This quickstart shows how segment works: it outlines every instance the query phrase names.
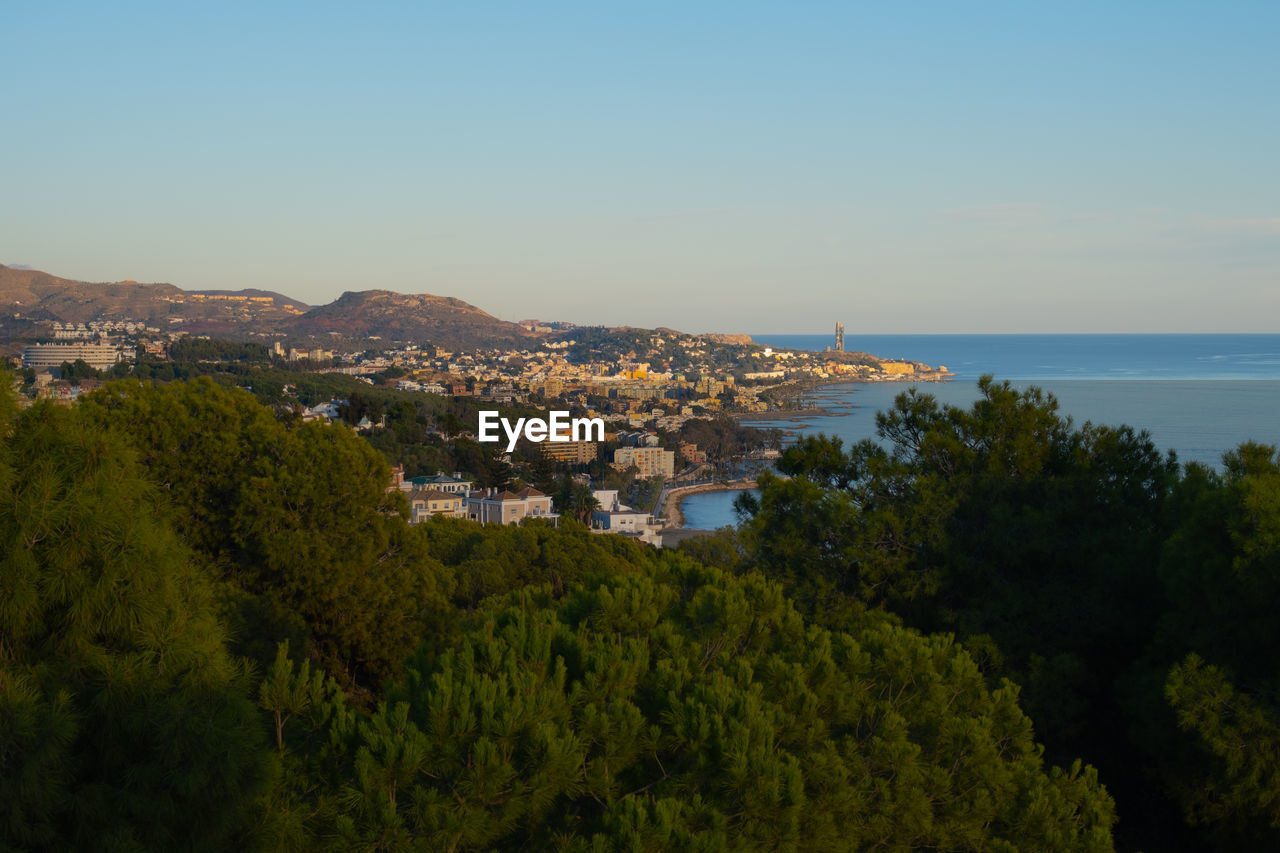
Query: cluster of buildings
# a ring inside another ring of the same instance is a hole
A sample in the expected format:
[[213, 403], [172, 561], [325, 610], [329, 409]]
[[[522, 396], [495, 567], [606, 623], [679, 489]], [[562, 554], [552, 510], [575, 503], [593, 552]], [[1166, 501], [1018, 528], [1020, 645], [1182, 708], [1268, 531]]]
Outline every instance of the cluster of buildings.
[[[669, 478], [675, 475], [676, 451], [662, 449], [657, 433], [650, 431], [622, 431], [606, 438], [616, 437], [621, 445], [614, 452], [612, 467], [624, 471], [634, 466], [637, 470], [637, 476], [642, 479], [657, 476]], [[571, 465], [585, 465], [597, 460], [601, 444], [598, 440], [585, 440], [543, 441], [538, 446], [543, 456], [555, 462]], [[341, 419], [341, 407], [345, 401], [329, 400], [303, 409], [300, 414], [303, 421], [337, 421]], [[703, 453], [699, 451], [696, 444], [685, 442], [680, 444], [680, 450], [689, 462], [698, 463], [706, 461]], [[363, 416], [359, 423], [350, 424], [358, 433], [378, 425]], [[471, 436], [472, 432], [468, 430], [462, 434]]]
[[55, 340], [96, 340], [113, 335], [131, 335], [147, 332], [158, 333], [159, 329], [146, 327], [145, 324], [131, 320], [121, 320], [119, 321], [93, 321], [88, 323], [52, 322], [52, 329]]
[[[460, 473], [405, 478], [402, 465], [395, 467], [390, 488], [404, 493], [411, 509], [410, 523], [421, 523], [435, 516], [466, 519], [485, 524], [517, 524], [527, 519], [545, 519], [557, 524], [561, 515], [555, 511], [552, 497], [528, 486], [516, 493], [508, 490], [474, 489], [474, 481], [463, 478]], [[616, 490], [599, 490], [592, 493], [597, 505], [591, 516], [590, 528], [595, 532], [622, 535], [661, 548], [661, 524], [649, 513], [623, 505]]]
[[723, 343], [714, 336], [690, 336], [666, 331], [637, 336], [626, 351], [607, 359], [573, 340], [547, 341], [534, 349], [455, 352], [408, 347], [383, 352], [374, 359], [360, 354], [333, 354], [336, 360], [348, 364], [344, 372], [372, 374], [394, 365], [408, 374], [396, 383], [401, 390], [474, 397], [501, 404], [560, 401], [584, 406], [590, 415], [628, 427], [656, 421], [658, 427], [675, 431], [688, 419], [722, 412], [761, 413], [780, 406], [762, 394], [784, 382], [839, 379], [863, 381], [931, 380], [949, 377], [948, 371], [909, 361], [865, 358], [843, 352], [843, 333], [837, 337], [837, 350], [824, 352], [781, 350], [741, 342]]
[[331, 361], [333, 366], [318, 369], [367, 376], [382, 372], [394, 366], [407, 373], [395, 383], [399, 390], [473, 397], [498, 404], [537, 403], [559, 400], [586, 405], [592, 417], [598, 416], [617, 423], [639, 425], [658, 418], [660, 428], [677, 429], [686, 419], [720, 411], [765, 412], [770, 406], [759, 398], [759, 388], [741, 386], [729, 366], [714, 366], [709, 358], [717, 345], [699, 338], [689, 339], [673, 334], [653, 337], [656, 345], [674, 346], [687, 357], [688, 368], [682, 371], [658, 370], [646, 353], [629, 352], [612, 360], [586, 361], [570, 356], [576, 341], [545, 342], [535, 350], [479, 350], [464, 352], [425, 349], [412, 345], [371, 354], [318, 349], [305, 351], [273, 344], [274, 354], [292, 361]]
[[165, 301], [175, 304], [214, 304], [221, 303], [244, 309], [259, 308], [277, 308], [294, 315], [305, 313], [293, 304], [287, 303], [277, 303], [273, 296], [255, 296], [233, 293], [217, 293], [183, 292], [166, 298]]
[[109, 369], [121, 361], [132, 361], [136, 346], [143, 346], [149, 354], [164, 352], [164, 345], [155, 339], [164, 337], [160, 329], [148, 326], [142, 322], [126, 318], [119, 320], [97, 320], [86, 323], [62, 322], [54, 321], [51, 325], [53, 343], [38, 343], [24, 348], [20, 366], [38, 371], [53, 371], [64, 363], [72, 363], [81, 360], [98, 370]]
[[316, 347], [309, 349], [300, 349], [293, 347], [286, 348], [282, 341], [277, 340], [273, 342], [271, 349], [272, 354], [280, 358], [293, 362], [305, 360], [314, 361], [332, 361], [335, 357], [334, 351]]
[[411, 509], [410, 523], [420, 523], [434, 516], [469, 519], [484, 524], [516, 524], [528, 518], [540, 518], [556, 522], [560, 515], [554, 512], [552, 498], [529, 486], [516, 494], [506, 490], [474, 489], [474, 481], [466, 479], [456, 472], [451, 476], [445, 473], [405, 479], [402, 465], [397, 467], [393, 471], [391, 490], [399, 490], [405, 494]]
[[[277, 337], [268, 344], [277, 357], [317, 369], [367, 377], [394, 367], [406, 372], [396, 384], [401, 390], [482, 398], [498, 404], [541, 404], [559, 400], [586, 408], [590, 417], [602, 417], [625, 428], [656, 421], [658, 428], [677, 431], [686, 420], [722, 412], [762, 413], [780, 405], [761, 394], [784, 382], [841, 378], [868, 381], [943, 378], [947, 372], [909, 361], [854, 359], [844, 352], [841, 327], [835, 351], [811, 352], [773, 349], [752, 344], [748, 339], [725, 341], [718, 335], [689, 336], [667, 330], [582, 330], [576, 333], [627, 343], [606, 348], [571, 340], [545, 341], [529, 349], [450, 351], [408, 344], [378, 352], [339, 352], [321, 347], [290, 347]], [[26, 348], [22, 366], [46, 368], [81, 359], [102, 370], [132, 357], [133, 346], [186, 334], [161, 331], [128, 319], [77, 324], [53, 323], [55, 342]], [[275, 306], [272, 297], [188, 293], [172, 301], [270, 306], [296, 311], [295, 305]], [[526, 321], [527, 326], [542, 331], [558, 331], [565, 325]]]

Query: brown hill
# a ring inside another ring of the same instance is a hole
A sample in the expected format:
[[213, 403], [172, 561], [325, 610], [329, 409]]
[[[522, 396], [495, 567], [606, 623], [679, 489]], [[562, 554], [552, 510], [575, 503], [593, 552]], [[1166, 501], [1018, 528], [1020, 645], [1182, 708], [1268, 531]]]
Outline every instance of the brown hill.
[[127, 315], [134, 319], [146, 319], [151, 316], [154, 306], [170, 299], [181, 291], [171, 285], [129, 282], [116, 284], [78, 282], [61, 278], [36, 270], [15, 269], [0, 265], [0, 303], [8, 314], [20, 314], [31, 319], [44, 319], [78, 323]]
[[165, 329], [211, 326], [237, 331], [263, 323], [282, 322], [302, 312], [308, 306], [281, 294], [256, 290], [187, 292], [171, 284], [128, 281], [110, 283], [73, 281], [35, 270], [15, 269], [0, 264], [0, 307], [7, 316], [19, 315], [26, 320], [84, 323], [102, 320], [134, 320]]
[[285, 330], [290, 336], [308, 335], [318, 339], [342, 339], [356, 342], [379, 337], [384, 343], [401, 342], [428, 343], [449, 350], [484, 348], [513, 348], [527, 346], [541, 337], [512, 322], [501, 320], [459, 299], [426, 294], [406, 295], [384, 290], [345, 292], [334, 302], [313, 309], [290, 322]]
[[298, 300], [276, 292], [255, 289], [185, 291], [173, 285], [135, 282], [91, 283], [59, 278], [45, 272], [0, 266], [0, 324], [25, 336], [51, 321], [78, 323], [111, 320], [133, 320], [161, 329], [239, 339], [281, 335], [296, 343], [365, 349], [370, 342], [431, 344], [446, 350], [523, 347], [542, 338], [518, 325], [499, 319], [459, 299], [425, 294], [405, 295], [383, 290], [347, 292], [331, 304], [312, 308]]

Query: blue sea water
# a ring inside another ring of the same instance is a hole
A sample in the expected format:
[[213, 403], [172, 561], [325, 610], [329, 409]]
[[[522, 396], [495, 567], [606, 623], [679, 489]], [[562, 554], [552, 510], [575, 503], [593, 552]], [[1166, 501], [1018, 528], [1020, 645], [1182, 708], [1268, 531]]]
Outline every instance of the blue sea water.
[[[1253, 379], [1280, 380], [1280, 334], [1229, 335], [1225, 334], [1183, 335], [1163, 334], [1143, 335], [1085, 334], [1071, 335], [846, 335], [845, 350], [862, 351], [884, 358], [901, 358], [950, 368], [959, 380], [975, 380], [984, 373], [994, 373], [998, 379], [1023, 380], [1083, 379], [1100, 380], [1170, 379], [1240, 380]], [[755, 335], [757, 343], [782, 348], [821, 351], [833, 343], [832, 335]]]
[[[920, 390], [936, 395], [940, 402], [966, 407], [978, 397], [976, 380], [987, 372], [1020, 388], [1036, 385], [1055, 395], [1062, 411], [1077, 423], [1124, 424], [1147, 430], [1158, 447], [1176, 452], [1178, 459], [1220, 467], [1222, 455], [1248, 439], [1280, 445], [1280, 334], [1245, 335], [846, 335], [846, 348], [888, 358], [901, 358], [949, 368], [956, 375], [952, 382], [921, 384]], [[796, 435], [823, 433], [840, 436], [847, 444], [875, 436], [875, 413], [890, 406], [897, 395], [912, 386], [900, 383], [831, 385], [814, 394], [813, 401], [835, 413], [792, 424], [765, 421], [759, 426], [793, 426]], [[687, 527], [712, 528], [733, 523], [732, 494], [713, 493], [688, 497], [683, 505]], [[756, 342], [776, 347], [820, 351], [832, 343], [831, 335], [755, 335]]]
[[684, 527], [697, 530], [711, 530], [728, 525], [737, 524], [733, 509], [733, 503], [742, 490], [725, 490], [727, 491], [697, 493], [686, 497], [681, 503], [681, 509], [684, 519]]

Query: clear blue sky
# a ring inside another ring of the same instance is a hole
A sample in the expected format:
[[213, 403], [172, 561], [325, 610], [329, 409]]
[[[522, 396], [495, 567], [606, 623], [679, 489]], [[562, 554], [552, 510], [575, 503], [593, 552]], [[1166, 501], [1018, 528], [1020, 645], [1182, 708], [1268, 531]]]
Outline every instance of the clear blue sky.
[[1270, 2], [604, 3], [104, 3], [13, 0], [0, 8], [0, 259], [83, 280], [168, 281], [188, 289], [263, 286], [318, 305], [348, 290], [379, 288], [459, 296], [500, 317], [752, 332], [826, 332], [839, 319], [853, 332], [1280, 331], [1280, 3]]

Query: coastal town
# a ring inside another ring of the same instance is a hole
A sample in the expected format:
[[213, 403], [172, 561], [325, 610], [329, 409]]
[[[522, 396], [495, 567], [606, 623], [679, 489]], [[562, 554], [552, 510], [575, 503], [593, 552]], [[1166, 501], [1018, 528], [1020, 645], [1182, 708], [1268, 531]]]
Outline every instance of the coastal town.
[[[449, 350], [423, 342], [383, 346], [371, 339], [363, 350], [304, 348], [284, 339], [235, 345], [126, 318], [74, 324], [55, 321], [13, 361], [29, 397], [69, 401], [113, 378], [142, 374], [145, 367], [194, 360], [206, 365], [248, 357], [290, 375], [341, 377], [369, 394], [390, 393], [399, 399], [436, 398], [471, 407], [561, 408], [609, 425], [603, 439], [549, 442], [498, 455], [495, 463], [512, 472], [510, 477], [477, 477], [475, 472], [409, 471], [393, 452], [393, 490], [405, 494], [412, 524], [440, 516], [504, 525], [539, 519], [554, 524], [567, 514], [598, 532], [622, 535], [659, 547], [680, 528], [680, 498], [694, 491], [753, 485], [752, 471], [768, 466], [777, 455], [783, 433], [739, 424], [799, 417], [807, 413], [805, 391], [830, 382], [942, 381], [950, 377], [946, 368], [846, 351], [843, 325], [837, 325], [832, 345], [820, 352], [769, 347], [741, 335], [690, 335], [670, 330], [588, 327], [527, 321], [520, 325], [541, 339], [520, 349], [478, 348]], [[292, 411], [302, 422], [320, 420], [345, 425], [372, 438], [389, 429], [386, 406], [353, 406], [360, 391], [292, 402]], [[451, 447], [476, 440], [476, 425], [455, 414], [452, 423], [433, 418], [421, 440]], [[713, 421], [739, 434], [733, 445], [688, 440]], [[549, 465], [563, 478], [559, 496], [535, 487], [534, 467]], [[298, 382], [281, 384], [280, 394], [288, 401]]]
[[97, 3], [4, 3], [0, 234], [0, 759], [0, 853], [1280, 853], [1280, 109], [1280, 3]]
[[[822, 382], [940, 381], [951, 377], [945, 366], [934, 367], [903, 359], [885, 359], [843, 349], [843, 327], [838, 325], [834, 347], [820, 353], [757, 345], [746, 335], [689, 335], [669, 330], [611, 329], [525, 321], [526, 328], [548, 335], [538, 346], [518, 349], [481, 348], [453, 351], [426, 344], [383, 348], [373, 339], [364, 350], [303, 349], [275, 339], [266, 350], [271, 358], [306, 372], [346, 374], [373, 382], [371, 377], [393, 373], [398, 390], [459, 397], [473, 397], [496, 403], [581, 403], [589, 411], [617, 422], [661, 418], [661, 426], [679, 426], [684, 419], [716, 413], [763, 415], [798, 408], [797, 390]], [[190, 336], [181, 331], [165, 331], [130, 320], [73, 324], [49, 323], [50, 343], [38, 342], [24, 348], [18, 366], [38, 372], [41, 387], [55, 384], [59, 366], [80, 362], [105, 372], [144, 357], [167, 358], [174, 344]]]
[[[751, 487], [755, 472], [771, 466], [787, 437], [786, 424], [816, 412], [808, 393], [827, 383], [944, 381], [952, 376], [946, 367], [848, 350], [842, 323], [821, 351], [766, 346], [740, 334], [688, 334], [665, 328], [601, 327], [526, 319], [517, 324], [497, 320], [458, 300], [375, 292], [343, 295], [348, 317], [324, 314], [327, 326], [289, 326], [313, 315], [286, 298], [254, 291], [203, 294], [125, 282], [99, 287], [101, 304], [90, 305], [94, 316], [80, 321], [29, 309], [30, 298], [7, 319], [11, 343], [7, 354], [24, 398], [69, 402], [115, 379], [169, 380], [203, 375], [250, 391], [285, 420], [341, 424], [366, 437], [394, 469], [389, 489], [404, 494], [413, 524], [441, 516], [499, 525], [570, 518], [598, 532], [622, 535], [660, 547], [681, 525], [680, 500], [698, 490]], [[487, 446], [481, 416], [510, 412], [532, 419], [554, 409], [604, 426], [603, 435], [542, 442], [525, 437]], [[380, 325], [355, 325], [349, 316], [372, 305], [382, 311]], [[148, 287], [165, 289], [145, 300], [139, 295]]]

